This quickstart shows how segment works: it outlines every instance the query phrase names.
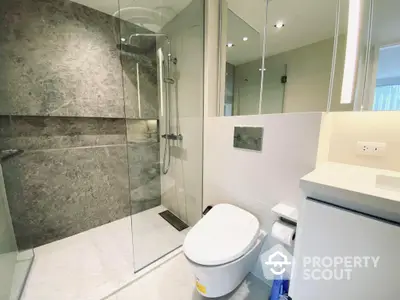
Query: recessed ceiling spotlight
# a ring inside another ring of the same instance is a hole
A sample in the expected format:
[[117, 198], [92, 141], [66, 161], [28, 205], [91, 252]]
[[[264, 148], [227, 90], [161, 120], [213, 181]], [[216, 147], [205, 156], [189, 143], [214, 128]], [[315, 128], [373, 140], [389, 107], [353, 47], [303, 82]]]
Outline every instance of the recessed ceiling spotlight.
[[228, 42], [226, 46], [229, 48], [233, 47], [235, 45], [233, 43], [229, 42], [229, 44]]
[[243, 41], [247, 41], [248, 39], [248, 37], [243, 37]]
[[121, 38], [121, 41], [124, 42], [127, 40], [125, 38]]
[[275, 28], [279, 29], [285, 26], [285, 25], [282, 21], [278, 21], [274, 26]]

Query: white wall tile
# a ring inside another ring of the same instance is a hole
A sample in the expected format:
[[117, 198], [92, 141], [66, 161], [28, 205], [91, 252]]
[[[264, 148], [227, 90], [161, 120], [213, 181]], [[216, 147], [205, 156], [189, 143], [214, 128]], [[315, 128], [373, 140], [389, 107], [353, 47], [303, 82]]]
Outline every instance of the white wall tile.
[[[319, 137], [322, 117], [322, 113], [301, 113], [297, 114], [285, 114], [229, 117], [214, 117], [205, 119], [204, 181], [204, 190], [203, 207], [220, 203], [230, 203], [241, 207], [254, 214], [259, 219], [264, 230], [268, 233], [276, 217], [271, 213], [272, 207], [280, 202], [299, 208], [304, 196], [299, 187], [300, 178], [314, 169], [316, 164]], [[262, 126], [264, 130], [262, 151], [258, 152], [233, 148], [233, 141], [234, 126], [244, 126]], [[260, 260], [252, 271], [256, 276], [263, 280]], [[273, 244], [273, 239], [267, 239], [261, 251], [266, 251]]]
[[[232, 203], [249, 211], [258, 217], [266, 231], [270, 230], [273, 220], [270, 208], [280, 202], [298, 207], [303, 198], [299, 185], [299, 179], [315, 168], [322, 113], [300, 113], [298, 114], [285, 114], [250, 116], [228, 117], [215, 117], [206, 119], [205, 130], [204, 177], [204, 189], [203, 208], [208, 205], [220, 203]], [[233, 138], [234, 126], [243, 126], [243, 125], [264, 127], [263, 148], [261, 152], [233, 148]]]

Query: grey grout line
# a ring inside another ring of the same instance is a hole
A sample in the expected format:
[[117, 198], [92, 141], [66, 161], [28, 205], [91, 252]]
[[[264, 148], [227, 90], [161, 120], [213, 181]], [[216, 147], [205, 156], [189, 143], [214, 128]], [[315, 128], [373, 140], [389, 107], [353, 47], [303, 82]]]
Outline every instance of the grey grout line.
[[112, 147], [116, 147], [127, 146], [127, 144], [112, 144], [108, 145], [95, 145], [89, 146], [71, 147], [53, 148], [42, 149], [28, 150], [24, 150], [24, 153], [35, 153], [39, 152], [56, 151], [69, 150], [73, 150], [78, 149], [76, 150], [82, 149], [101, 148]]
[[118, 147], [125, 146], [133, 144], [150, 143], [159, 143], [158, 141], [152, 140], [137, 140], [135, 141], [127, 141], [126, 143], [120, 144], [116, 144], [96, 145], [86, 146], [68, 147], [52, 148], [38, 149], [24, 150], [24, 153], [33, 153], [51, 151], [71, 150], [78, 149], [76, 150], [82, 149], [99, 148], [114, 147]]

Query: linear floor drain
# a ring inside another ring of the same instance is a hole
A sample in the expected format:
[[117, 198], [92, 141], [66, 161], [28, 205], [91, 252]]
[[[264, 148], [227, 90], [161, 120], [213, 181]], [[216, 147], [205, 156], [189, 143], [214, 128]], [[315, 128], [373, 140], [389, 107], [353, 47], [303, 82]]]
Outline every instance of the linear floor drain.
[[189, 227], [188, 226], [186, 223], [185, 223], [171, 212], [168, 210], [167, 210], [160, 213], [158, 214], [169, 223], [176, 229], [179, 231], [181, 231]]

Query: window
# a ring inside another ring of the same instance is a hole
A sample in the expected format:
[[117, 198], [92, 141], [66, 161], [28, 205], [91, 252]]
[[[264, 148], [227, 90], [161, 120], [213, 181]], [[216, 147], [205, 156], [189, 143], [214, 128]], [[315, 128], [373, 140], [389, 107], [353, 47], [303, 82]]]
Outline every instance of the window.
[[375, 90], [375, 96], [373, 108], [374, 111], [383, 111], [396, 110], [400, 110], [400, 85], [385, 85], [381, 86], [377, 86]]

